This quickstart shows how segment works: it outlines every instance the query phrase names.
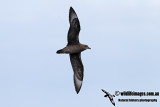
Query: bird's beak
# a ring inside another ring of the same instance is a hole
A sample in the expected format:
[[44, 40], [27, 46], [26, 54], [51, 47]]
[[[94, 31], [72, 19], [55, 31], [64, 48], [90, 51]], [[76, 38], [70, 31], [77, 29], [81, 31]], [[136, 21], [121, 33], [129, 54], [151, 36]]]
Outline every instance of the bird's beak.
[[89, 46], [88, 49], [91, 49]]

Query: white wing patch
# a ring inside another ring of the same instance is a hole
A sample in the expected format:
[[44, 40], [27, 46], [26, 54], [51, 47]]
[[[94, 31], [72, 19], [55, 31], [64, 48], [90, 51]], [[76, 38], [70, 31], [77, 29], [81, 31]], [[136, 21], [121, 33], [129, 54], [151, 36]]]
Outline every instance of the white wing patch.
[[82, 81], [78, 79], [76, 75], [74, 73], [74, 81], [77, 94], [78, 93], [82, 85]]
[[78, 17], [73, 8], [71, 7], [70, 6], [69, 18], [70, 24], [75, 18], [79, 18]]
[[74, 21], [73, 20], [73, 19], [78, 18], [77, 15], [73, 12], [72, 11], [71, 16], [70, 22]]

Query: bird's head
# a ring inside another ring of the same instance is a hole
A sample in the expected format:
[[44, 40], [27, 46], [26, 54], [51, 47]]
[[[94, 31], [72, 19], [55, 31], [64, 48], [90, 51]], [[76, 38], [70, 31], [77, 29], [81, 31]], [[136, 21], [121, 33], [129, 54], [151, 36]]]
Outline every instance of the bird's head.
[[83, 45], [83, 49], [85, 50], [88, 49], [92, 49], [87, 45]]

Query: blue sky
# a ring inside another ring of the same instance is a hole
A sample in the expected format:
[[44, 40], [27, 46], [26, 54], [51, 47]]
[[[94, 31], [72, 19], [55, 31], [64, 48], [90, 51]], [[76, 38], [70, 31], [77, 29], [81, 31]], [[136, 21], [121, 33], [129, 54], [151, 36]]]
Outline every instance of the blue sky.
[[[114, 106], [108, 101], [110, 100], [103, 98], [104, 94], [101, 90], [102, 88], [112, 93], [118, 90], [121, 91], [160, 91], [160, 86], [158, 83], [160, 79], [160, 41], [160, 0], [78, 0], [10, 0], [0, 1], [0, 107], [60, 107], [64, 106], [71, 107], [79, 107], [90, 106], [94, 107], [101, 106], [101, 107]], [[67, 34], [69, 27], [68, 14], [70, 6], [74, 8], [79, 18], [81, 26], [80, 38], [80, 42], [88, 45], [93, 49], [82, 52], [82, 59], [84, 66], [84, 78], [83, 85], [79, 94], [76, 94], [73, 83], [73, 73], [68, 55], [57, 55], [56, 52], [59, 49], [64, 47], [67, 43]], [[135, 106], [139, 107], [142, 106], [149, 107], [151, 106], [158, 107], [160, 98], [158, 96], [158, 103], [123, 103], [117, 102], [118, 98], [125, 98], [123, 97], [115, 97], [116, 106], [121, 107]], [[145, 97], [148, 98], [156, 98], [154, 97]]]

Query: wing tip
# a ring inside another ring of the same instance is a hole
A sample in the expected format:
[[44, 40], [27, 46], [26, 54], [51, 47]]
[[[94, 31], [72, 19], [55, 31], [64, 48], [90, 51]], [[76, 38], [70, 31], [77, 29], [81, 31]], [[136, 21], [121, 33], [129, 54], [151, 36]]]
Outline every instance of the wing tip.
[[69, 12], [70, 10], [70, 14], [72, 12], [76, 13], [75, 12], [72, 6], [71, 6]]
[[104, 92], [105, 92], [102, 88], [101, 90]]
[[72, 6], [70, 6], [70, 10], [73, 10]]
[[115, 102], [114, 101], [110, 102], [115, 106]]
[[72, 22], [74, 18], [78, 18], [78, 17], [75, 11], [72, 7], [70, 7], [69, 14], [69, 18], [70, 24]]
[[77, 94], [79, 94], [81, 88], [77, 89], [75, 89]]
[[79, 94], [80, 89], [75, 91], [77, 92], [75, 93]]
[[75, 90], [77, 94], [79, 93], [82, 86], [82, 82], [84, 81], [79, 80], [76, 76], [75, 74], [74, 77]]

